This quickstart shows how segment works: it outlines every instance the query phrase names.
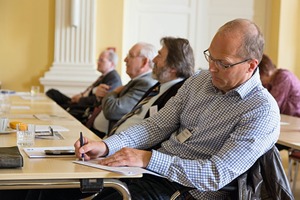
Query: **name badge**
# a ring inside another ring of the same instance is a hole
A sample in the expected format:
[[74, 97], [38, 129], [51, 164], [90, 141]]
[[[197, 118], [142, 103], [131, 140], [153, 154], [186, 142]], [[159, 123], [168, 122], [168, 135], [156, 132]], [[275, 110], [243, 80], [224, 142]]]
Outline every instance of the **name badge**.
[[152, 106], [151, 106], [149, 110], [149, 113], [150, 117], [157, 113], [158, 111], [158, 106], [156, 105]]
[[176, 137], [180, 143], [184, 143], [186, 140], [192, 136], [191, 132], [187, 129], [185, 129], [180, 133], [176, 136]]

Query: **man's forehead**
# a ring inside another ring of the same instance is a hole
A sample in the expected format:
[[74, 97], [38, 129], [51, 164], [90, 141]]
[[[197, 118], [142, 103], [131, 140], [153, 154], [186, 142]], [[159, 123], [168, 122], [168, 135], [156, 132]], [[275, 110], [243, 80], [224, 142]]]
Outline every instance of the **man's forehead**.
[[133, 46], [129, 51], [129, 53], [138, 53], [140, 51], [141, 47], [141, 46], [137, 44]]
[[214, 54], [218, 54], [218, 56], [222, 55], [223, 56], [236, 55], [238, 49], [240, 48], [241, 44], [241, 43], [238, 36], [236, 37], [226, 37], [226, 35], [222, 35], [222, 34], [220, 35], [216, 35], [212, 41], [209, 48], [209, 52], [214, 56]]
[[166, 47], [164, 44], [158, 52], [161, 53], [167, 53], [168, 51], [167, 47]]
[[100, 57], [104, 57], [108, 56], [108, 52], [103, 52], [98, 56]]

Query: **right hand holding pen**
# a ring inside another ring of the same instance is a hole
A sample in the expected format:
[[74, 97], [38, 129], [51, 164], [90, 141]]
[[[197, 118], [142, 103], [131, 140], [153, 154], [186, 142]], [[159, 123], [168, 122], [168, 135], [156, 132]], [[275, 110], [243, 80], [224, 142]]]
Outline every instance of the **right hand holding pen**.
[[92, 141], [85, 137], [83, 137], [84, 143], [85, 144], [81, 147], [79, 138], [74, 144], [76, 157], [81, 159], [82, 154], [84, 154], [84, 160], [89, 160], [97, 158], [103, 156], [107, 155], [108, 151], [108, 150], [104, 142], [100, 141]]

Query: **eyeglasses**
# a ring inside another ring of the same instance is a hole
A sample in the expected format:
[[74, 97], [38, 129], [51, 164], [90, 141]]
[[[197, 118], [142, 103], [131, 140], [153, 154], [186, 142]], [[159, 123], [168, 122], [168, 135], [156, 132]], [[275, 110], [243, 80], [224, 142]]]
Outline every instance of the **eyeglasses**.
[[126, 57], [129, 58], [143, 57], [145, 56], [142, 55], [133, 55], [129, 53], [128, 53]]
[[96, 63], [102, 63], [107, 62], [111, 62], [111, 60], [104, 58], [100, 58], [96, 60]]
[[219, 60], [213, 58], [210, 54], [208, 50], [208, 49], [204, 51], [204, 53], [203, 51], [205, 59], [210, 63], [210, 62], [214, 62], [215, 64], [218, 68], [222, 68], [226, 69], [234, 66], [248, 61], [252, 59], [250, 58], [246, 59], [242, 61], [232, 64], [225, 64], [223, 63]]

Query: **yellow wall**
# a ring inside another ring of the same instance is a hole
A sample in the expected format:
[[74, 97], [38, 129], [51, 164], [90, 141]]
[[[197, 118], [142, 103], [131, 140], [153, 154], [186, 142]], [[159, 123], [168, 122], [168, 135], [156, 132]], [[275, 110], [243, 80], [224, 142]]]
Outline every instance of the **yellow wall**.
[[116, 48], [116, 51], [119, 57], [119, 62], [117, 70], [120, 72], [121, 62], [123, 62], [122, 53], [122, 45], [123, 23], [123, 0], [97, 0], [97, 14], [96, 21], [97, 25], [96, 30], [96, 57], [97, 58], [99, 53], [108, 47], [112, 47]]
[[[29, 91], [31, 85], [40, 85], [39, 80], [50, 67], [52, 65], [54, 54], [55, 5], [55, 0], [28, 0], [24, 1], [16, 0], [0, 0], [0, 22], [1, 26], [0, 35], [0, 80], [2, 83], [2, 88], [10, 89], [20, 91]], [[122, 46], [123, 0], [97, 0], [96, 35], [96, 50], [95, 61], [100, 52], [109, 47], [115, 47], [119, 56], [119, 67], [123, 60], [121, 52]]]
[[300, 28], [299, 24], [300, 24], [300, 0], [271, 0], [271, 8], [269, 24], [268, 28], [269, 28], [267, 36], [270, 42], [265, 46], [269, 46], [267, 47], [266, 52], [277, 66], [279, 68], [283, 68], [288, 69], [294, 73], [300, 78], [300, 40], [299, 36]]
[[300, 3], [299, 0], [290, 0], [286, 1], [282, 0], [280, 6], [281, 12], [279, 24], [280, 25], [279, 34], [279, 41], [277, 49], [278, 49], [278, 68], [285, 68], [289, 69], [295, 73], [300, 72], [300, 71], [296, 69], [300, 67], [296, 65], [296, 64], [300, 54], [297, 51], [299, 47], [299, 32], [297, 31], [300, 23], [300, 20], [298, 12]]
[[266, 21], [267, 35], [265, 35], [266, 41], [267, 42], [266, 44], [265, 53], [269, 55], [275, 63], [277, 63], [278, 55], [278, 47], [279, 35], [279, 31], [280, 7], [280, 1], [282, 0], [272, 0], [268, 2], [269, 9], [266, 16]]
[[2, 83], [2, 88], [4, 88], [21, 91], [29, 91], [31, 85], [39, 85], [39, 79], [49, 67], [53, 60], [54, 36], [54, 0], [28, 0], [24, 1], [16, 0], [0, 0], [0, 22], [1, 26], [0, 33], [0, 80]]
[[[0, 80], [2, 83], [2, 88], [5, 88], [20, 91], [29, 91], [30, 85], [39, 85], [39, 78], [42, 77], [52, 64], [54, 53], [54, 40], [55, 0], [28, 0], [24, 1], [18, 0], [0, 0], [0, 23], [1, 27], [0, 32]], [[266, 12], [268, 18], [267, 25], [268, 29], [266, 37], [268, 42], [266, 52], [274, 61], [279, 67], [290, 69], [293, 72], [300, 78], [300, 40], [298, 34], [300, 31], [300, 2], [297, 0], [270, 0], [271, 11]], [[95, 60], [101, 51], [108, 47], [115, 47], [120, 58], [117, 70], [120, 72], [121, 62], [123, 62], [122, 53], [123, 7], [123, 0], [97, 0], [96, 35], [96, 51]]]

